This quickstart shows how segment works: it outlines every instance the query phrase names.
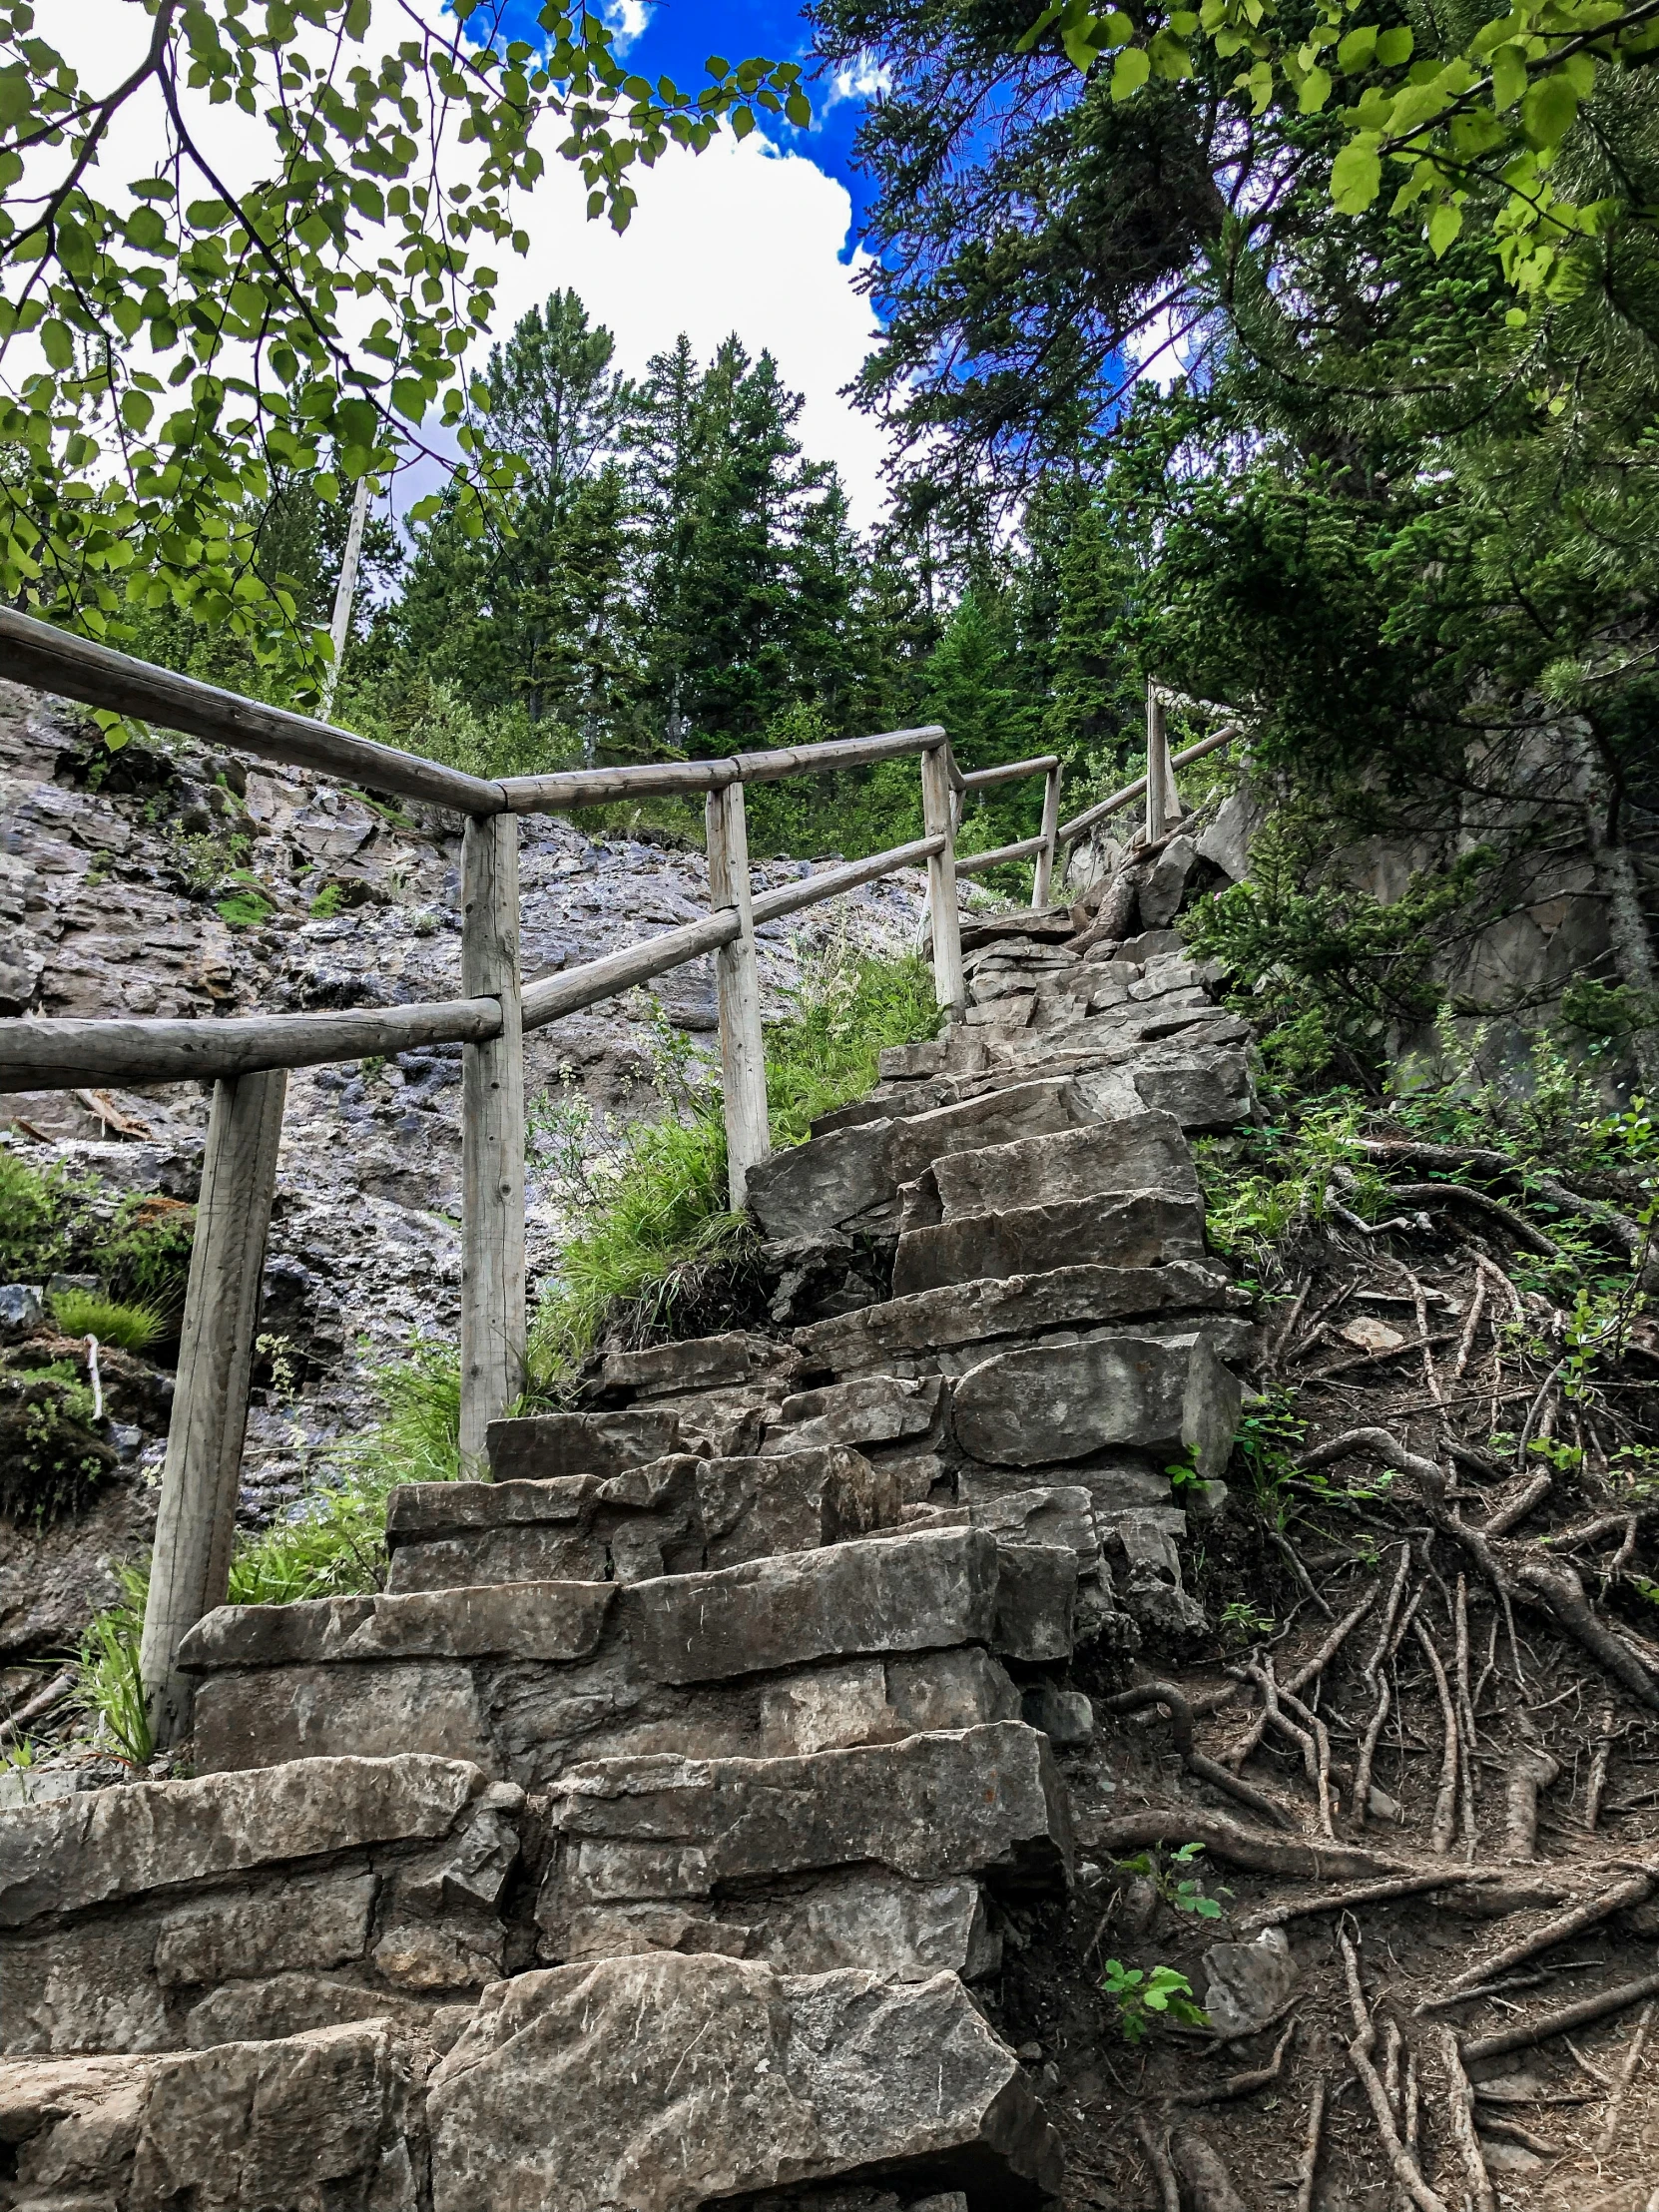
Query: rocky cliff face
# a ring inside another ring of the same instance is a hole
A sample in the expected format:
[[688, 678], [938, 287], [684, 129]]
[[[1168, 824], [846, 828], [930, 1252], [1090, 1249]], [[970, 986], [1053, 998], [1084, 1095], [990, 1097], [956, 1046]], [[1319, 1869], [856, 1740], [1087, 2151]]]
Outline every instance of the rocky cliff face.
[[[438, 811], [398, 809], [314, 779], [180, 740], [139, 744], [111, 757], [80, 710], [0, 684], [0, 1014], [195, 1016], [398, 1004], [457, 992], [459, 825]], [[245, 1520], [265, 1520], [301, 1491], [321, 1446], [364, 1421], [366, 1370], [423, 1337], [454, 1343], [458, 1320], [461, 1047], [414, 1050], [387, 1061], [297, 1071], [290, 1079], [243, 1500]], [[522, 830], [523, 960], [526, 976], [577, 964], [707, 912], [707, 868], [701, 852], [636, 834], [591, 836], [568, 821], [532, 817]], [[0, 1658], [62, 1646], [113, 1593], [106, 1565], [147, 1541], [167, 1414], [164, 1385], [123, 1402], [130, 1479], [108, 1489], [89, 1519], [38, 1531], [0, 1524]], [[205, 1086], [173, 1084], [125, 1090], [0, 1095], [0, 1141], [26, 1160], [95, 1179], [105, 1212], [126, 1192], [194, 1199], [209, 1106]], [[607, 1117], [654, 1113], [651, 1010], [643, 998], [566, 1018], [527, 1041], [531, 1115], [566, 1096]], [[838, 933], [860, 948], [901, 949], [912, 943], [924, 880], [913, 871], [761, 931], [763, 979], [775, 1011], [801, 972], [801, 954]], [[701, 1053], [717, 1027], [711, 959], [662, 978], [661, 1013]], [[532, 1276], [554, 1272], [564, 1223], [551, 1155], [532, 1156], [528, 1202]], [[762, 864], [758, 888], [807, 873], [809, 862]]]

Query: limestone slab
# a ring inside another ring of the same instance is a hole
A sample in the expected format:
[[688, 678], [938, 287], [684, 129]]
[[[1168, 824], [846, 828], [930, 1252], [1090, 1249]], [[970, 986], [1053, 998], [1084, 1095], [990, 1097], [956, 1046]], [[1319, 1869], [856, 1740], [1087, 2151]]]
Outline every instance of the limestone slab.
[[912, 1881], [990, 1871], [1025, 1886], [1048, 1888], [1064, 1881], [1071, 1845], [1062, 1795], [1042, 1737], [1016, 1721], [917, 1735], [894, 1744], [830, 1751], [804, 1758], [693, 1761], [672, 1757], [597, 1762], [568, 1771], [549, 1797], [549, 1818], [561, 1845], [537, 1906], [538, 1922], [552, 1926], [576, 1905], [631, 1898], [706, 1896], [731, 1883], [872, 1862]]
[[1222, 1306], [1245, 1300], [1217, 1269], [1182, 1261], [1151, 1268], [1064, 1265], [1041, 1273], [960, 1282], [864, 1308], [799, 1329], [795, 1340], [808, 1370], [853, 1374], [906, 1355], [1076, 1325]]
[[196, 1780], [129, 1785], [0, 1813], [0, 1927], [19, 1928], [50, 1914], [69, 1913], [160, 1888], [231, 1876], [260, 1867], [385, 1842], [443, 1837], [486, 1780], [476, 1767], [440, 1758], [408, 1754], [395, 1758], [340, 1757], [257, 1772], [210, 1775]]
[[777, 1154], [751, 1174], [749, 1200], [767, 1236], [776, 1240], [815, 1238], [896, 1199], [897, 1189], [945, 1154], [1063, 1130], [1092, 1117], [1068, 1077], [1061, 1076], [991, 1088], [958, 1103], [900, 1119], [883, 1119], [837, 1130]]
[[619, 1620], [644, 1673], [657, 1682], [680, 1684], [710, 1682], [853, 1653], [938, 1648], [990, 1640], [994, 1623], [998, 1569], [995, 1542], [977, 1531], [959, 1530], [875, 1538], [785, 1558], [756, 1560], [713, 1573], [635, 1585], [619, 1594]]
[[927, 1434], [938, 1415], [942, 1386], [937, 1379], [912, 1380], [885, 1375], [874, 1375], [790, 1395], [779, 1408], [779, 1426], [767, 1435], [768, 1448], [794, 1450], [830, 1444], [874, 1445]]
[[1196, 1199], [1199, 1189], [1189, 1146], [1174, 1116], [1147, 1112], [1042, 1136], [946, 1156], [931, 1169], [946, 1223], [958, 1216], [1083, 1200], [1154, 1189]]
[[567, 1664], [595, 1651], [617, 1592], [612, 1582], [551, 1581], [305, 1601], [282, 1605], [221, 1606], [198, 1623], [181, 1645], [180, 1665], [198, 1671], [282, 1665], [368, 1662], [419, 1658], [468, 1659], [492, 1655]]
[[659, 1459], [680, 1449], [680, 1423], [675, 1411], [647, 1406], [588, 1413], [544, 1413], [490, 1422], [486, 1435], [486, 1449], [492, 1473], [497, 1480], [558, 1477], [588, 1474], [604, 1477]]
[[1162, 1340], [1124, 1335], [994, 1355], [956, 1382], [952, 1416], [957, 1443], [975, 1460], [1019, 1467], [1084, 1458], [1109, 1446], [1128, 1445], [1173, 1459], [1191, 1451], [1200, 1477], [1219, 1476], [1229, 1456], [1241, 1400], [1240, 1385], [1200, 1336], [1181, 1336]]
[[164, 2055], [16, 2060], [0, 2066], [0, 2128], [16, 2150], [8, 2201], [44, 2212], [166, 2211], [186, 2203], [196, 2212], [292, 2212], [325, 2205], [333, 2212], [414, 2212], [420, 2197], [409, 2152], [410, 2064], [384, 2019], [258, 2043], [225, 2043], [209, 2050]]
[[661, 1952], [523, 1974], [487, 1993], [476, 2020], [436, 2069], [429, 2089], [433, 2212], [540, 2212], [555, 2202], [562, 2212], [689, 2212], [723, 2197], [849, 2174], [902, 2173], [961, 2187], [1009, 2212], [1032, 2212], [1060, 2187], [1060, 2153], [1013, 2055], [997, 2041], [954, 1974], [897, 1985], [851, 1969], [819, 1976], [783, 1975], [751, 1960]]
[[892, 1280], [894, 1300], [978, 1279], [1027, 1276], [1069, 1266], [1098, 1265], [1138, 1271], [1178, 1260], [1200, 1260], [1204, 1252], [1203, 1210], [1198, 1198], [1149, 1190], [1117, 1199], [1094, 1198], [964, 1216], [903, 1233], [898, 1240]]
[[796, 1362], [788, 1345], [740, 1331], [631, 1352], [606, 1354], [600, 1376], [607, 1389], [624, 1389], [644, 1398], [679, 1391], [743, 1384], [770, 1378], [787, 1379]]

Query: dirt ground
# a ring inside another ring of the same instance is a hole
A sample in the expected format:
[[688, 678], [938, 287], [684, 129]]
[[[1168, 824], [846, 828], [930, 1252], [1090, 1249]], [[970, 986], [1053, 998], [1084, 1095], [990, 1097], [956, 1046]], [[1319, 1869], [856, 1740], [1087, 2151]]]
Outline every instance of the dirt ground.
[[[1097, 1702], [1159, 1679], [1187, 1698], [1196, 1758], [1256, 1791], [1251, 1805], [1182, 1758], [1168, 1700], [1105, 1720], [1090, 1748], [1063, 1761], [1077, 1812], [1081, 1880], [1070, 1907], [1007, 1914], [1004, 1966], [989, 2007], [1043, 2089], [1069, 2149], [1068, 2212], [1386, 2211], [1413, 2204], [1428, 2212], [1639, 2212], [1659, 2205], [1659, 2062], [1648, 2035], [1659, 1993], [1659, 1729], [1644, 1462], [1659, 1362], [1651, 1324], [1634, 1317], [1592, 1382], [1570, 1387], [1564, 1317], [1507, 1284], [1500, 1245], [1448, 1239], [1410, 1274], [1401, 1260], [1326, 1238], [1263, 1329], [1265, 1406], [1295, 1408], [1277, 1454], [1234, 1464], [1235, 1484], [1258, 1489], [1204, 1536], [1192, 1577], [1219, 1628], [1207, 1642], [1077, 1665], [1073, 1681]], [[1276, 1921], [1290, 1953], [1244, 1959], [1264, 2024], [1231, 2040], [1163, 2014], [1140, 2037], [1102, 1977], [1174, 1967], [1204, 2000], [1211, 1947], [1253, 1945]], [[1355, 1770], [1371, 1738], [1367, 1819], [1354, 1817]], [[1254, 1729], [1271, 1690], [1283, 1718]]]

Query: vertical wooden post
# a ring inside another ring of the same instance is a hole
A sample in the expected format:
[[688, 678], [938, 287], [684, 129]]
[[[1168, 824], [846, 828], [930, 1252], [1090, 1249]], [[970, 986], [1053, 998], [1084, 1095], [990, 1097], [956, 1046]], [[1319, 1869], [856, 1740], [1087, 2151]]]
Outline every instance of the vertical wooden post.
[[1170, 782], [1165, 711], [1153, 679], [1147, 679], [1147, 770], [1145, 818], [1147, 842], [1156, 842], [1166, 834], [1168, 828], [1168, 797]]
[[1046, 773], [1043, 808], [1040, 833], [1046, 841], [1042, 850], [1036, 855], [1032, 900], [1033, 909], [1043, 909], [1050, 901], [1056, 853], [1060, 804], [1060, 769], [1056, 767]]
[[941, 744], [924, 751], [920, 759], [924, 835], [942, 834], [946, 841], [943, 850], [928, 857], [928, 897], [931, 922], [936, 999], [954, 1021], [964, 1018], [966, 1007], [954, 857], [954, 824], [948, 745]]
[[180, 1642], [203, 1615], [226, 1600], [265, 1253], [275, 1185], [287, 1073], [273, 1069], [215, 1083], [140, 1654], [140, 1672], [158, 1748], [169, 1748], [191, 1732], [192, 1682], [175, 1665]]
[[523, 1389], [526, 1329], [524, 1191], [524, 1092], [519, 959], [518, 835], [517, 818], [504, 814], [466, 821], [462, 861], [462, 995], [498, 998], [504, 1023], [498, 1037], [463, 1048], [463, 1188], [460, 1451], [465, 1462], [482, 1457], [487, 1424], [504, 1413]]
[[737, 909], [741, 934], [715, 953], [723, 1097], [728, 1150], [729, 1204], [735, 1213], [745, 1205], [749, 1172], [769, 1156], [770, 1146], [758, 962], [753, 919], [744, 786], [738, 781], [709, 792], [705, 806], [711, 910]]

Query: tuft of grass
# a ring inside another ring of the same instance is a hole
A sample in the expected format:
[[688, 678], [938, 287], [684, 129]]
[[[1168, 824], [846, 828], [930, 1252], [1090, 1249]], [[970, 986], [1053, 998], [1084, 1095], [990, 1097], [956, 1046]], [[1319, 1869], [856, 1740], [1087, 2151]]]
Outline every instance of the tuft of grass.
[[158, 1306], [148, 1302], [125, 1303], [83, 1289], [54, 1294], [50, 1303], [59, 1331], [70, 1337], [96, 1336], [100, 1343], [138, 1354], [146, 1351], [168, 1332], [168, 1319]]
[[833, 943], [805, 967], [787, 1018], [766, 1030], [766, 1051], [769, 1116], [774, 1143], [784, 1145], [805, 1141], [815, 1118], [863, 1095], [877, 1082], [880, 1050], [935, 1037], [943, 1021], [928, 964], [915, 957], [892, 958], [861, 952], [839, 941]]
[[128, 1563], [114, 1569], [122, 1594], [116, 1605], [93, 1617], [80, 1646], [80, 1678], [75, 1700], [97, 1722], [97, 1733], [113, 1747], [117, 1755], [136, 1767], [146, 1766], [154, 1756], [155, 1744], [138, 1664], [149, 1576], [148, 1568]]

